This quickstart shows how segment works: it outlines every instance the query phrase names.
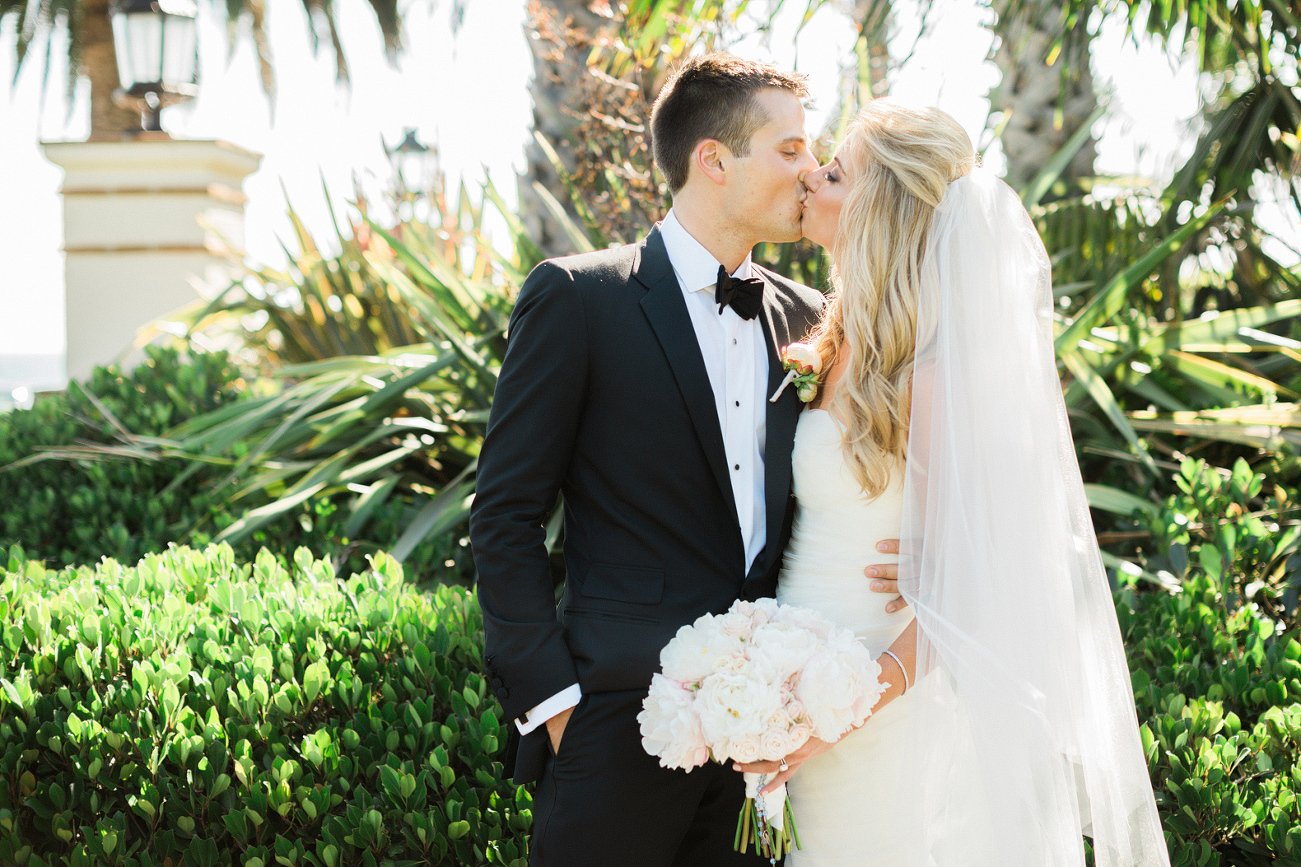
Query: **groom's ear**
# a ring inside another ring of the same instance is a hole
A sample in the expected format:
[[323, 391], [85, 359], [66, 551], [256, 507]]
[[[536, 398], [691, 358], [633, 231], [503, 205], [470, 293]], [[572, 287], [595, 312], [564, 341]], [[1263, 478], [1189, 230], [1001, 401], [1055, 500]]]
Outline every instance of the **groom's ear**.
[[722, 143], [713, 139], [705, 139], [698, 143], [693, 152], [693, 163], [695, 168], [705, 177], [715, 184], [722, 185], [726, 181], [727, 164], [732, 156], [730, 150]]

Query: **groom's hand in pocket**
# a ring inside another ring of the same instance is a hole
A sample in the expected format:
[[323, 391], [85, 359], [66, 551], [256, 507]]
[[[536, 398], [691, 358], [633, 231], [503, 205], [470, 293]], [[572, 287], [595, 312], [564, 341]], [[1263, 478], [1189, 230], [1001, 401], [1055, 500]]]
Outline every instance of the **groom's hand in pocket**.
[[554, 716], [546, 720], [545, 725], [551, 743], [553, 754], [558, 755], [563, 733], [574, 710], [573, 706], [558, 713]]
[[[908, 603], [898, 592], [898, 565], [893, 563], [872, 564], [864, 569], [864, 574], [870, 581], [869, 587], [874, 592], [891, 594], [896, 597], [888, 603], [885, 609], [887, 613], [893, 613], [905, 607]], [[879, 542], [876, 547], [879, 552], [889, 554], [899, 554], [899, 539], [890, 539]]]

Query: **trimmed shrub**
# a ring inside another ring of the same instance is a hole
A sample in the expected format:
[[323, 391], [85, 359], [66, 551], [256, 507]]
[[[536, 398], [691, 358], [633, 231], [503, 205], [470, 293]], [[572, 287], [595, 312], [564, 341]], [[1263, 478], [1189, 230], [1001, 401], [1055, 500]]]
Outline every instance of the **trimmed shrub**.
[[[503, 721], [483, 678], [481, 616], [472, 594], [456, 586], [425, 593], [408, 585], [397, 562], [380, 553], [366, 572], [341, 580], [327, 563], [300, 549], [287, 567], [267, 551], [241, 566], [230, 546], [219, 545], [202, 552], [176, 547], [127, 568], [115, 562], [54, 572], [12, 550], [0, 593], [0, 865], [287, 865], [524, 864], [532, 808], [528, 791], [502, 781]], [[1118, 612], [1131, 666], [1142, 740], [1174, 866], [1301, 865], [1301, 644], [1248, 605], [1229, 611], [1218, 580], [1194, 571], [1179, 593], [1126, 594]]]
[[236, 400], [242, 383], [238, 370], [224, 354], [184, 356], [172, 350], [149, 346], [147, 360], [126, 376], [118, 367], [98, 367], [85, 384], [70, 383], [66, 392], [41, 396], [31, 409], [0, 414], [0, 469], [0, 551], [18, 543], [32, 556], [63, 564], [94, 562], [104, 555], [129, 563], [187, 534], [217, 507], [201, 492], [206, 480], [201, 473], [180, 477], [186, 463], [176, 460], [147, 461], [132, 459], [43, 460], [13, 468], [7, 466], [51, 448], [68, 448], [88, 444], [124, 446], [123, 429], [137, 435], [160, 436], [172, 426]]
[[[154, 455], [137, 445], [144, 437], [154, 444], [181, 424], [247, 397], [247, 386], [227, 354], [182, 354], [173, 349], [149, 346], [147, 361], [126, 375], [116, 367], [97, 368], [86, 384], [70, 383], [67, 392], [44, 395], [30, 408], [0, 415], [0, 552], [17, 543], [32, 557], [58, 566], [93, 563], [106, 556], [128, 564], [175, 541], [202, 546], [248, 511], [269, 502], [258, 490], [232, 503], [229, 489], [215, 490], [231, 469], [227, 466]], [[368, 522], [361, 532], [351, 532], [356, 505], [366, 492], [347, 491], [312, 498], [233, 543], [238, 557], [251, 561], [264, 546], [284, 559], [299, 546], [331, 558], [339, 571], [364, 571], [367, 555], [391, 548], [426, 501], [395, 497], [367, 505]], [[464, 532], [447, 532], [422, 540], [405, 558], [407, 572], [417, 579], [469, 584], [473, 567]], [[11, 466], [52, 449], [55, 457]]]
[[502, 781], [502, 765], [492, 758], [504, 742], [499, 710], [482, 677], [481, 616], [467, 590], [445, 586], [426, 594], [405, 583], [401, 567], [387, 555], [376, 555], [371, 570], [342, 580], [327, 563], [300, 549], [289, 568], [265, 551], [250, 565], [239, 565], [229, 545], [201, 551], [175, 547], [127, 568], [115, 562], [54, 572], [12, 550], [0, 586], [0, 863], [28, 865], [308, 865], [523, 864], [532, 801], [525, 791]]
[[1202, 573], [1187, 578], [1182, 592], [1143, 594], [1133, 610], [1121, 604], [1118, 611], [1131, 669], [1142, 738], [1174, 867], [1213, 865], [1301, 865], [1301, 674], [1301, 646], [1294, 635], [1277, 635], [1273, 622], [1245, 606], [1230, 614], [1217, 581]]

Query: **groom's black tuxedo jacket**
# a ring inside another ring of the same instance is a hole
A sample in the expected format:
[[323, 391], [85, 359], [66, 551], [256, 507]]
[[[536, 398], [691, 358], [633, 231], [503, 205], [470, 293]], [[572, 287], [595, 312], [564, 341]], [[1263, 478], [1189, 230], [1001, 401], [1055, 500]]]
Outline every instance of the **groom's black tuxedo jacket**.
[[[486, 659], [491, 685], [511, 720], [577, 681], [585, 693], [647, 688], [661, 652], [678, 628], [705, 613], [725, 611], [735, 599], [772, 595], [791, 516], [791, 449], [800, 403], [793, 387], [766, 408], [765, 479], [767, 543], [748, 573], [715, 401], [683, 295], [657, 228], [642, 243], [544, 262], [531, 272], [519, 294], [480, 460], [471, 529], [486, 636]], [[765, 284], [761, 320], [768, 351], [768, 396], [785, 375], [776, 350], [803, 336], [821, 311], [822, 295], [756, 266]], [[559, 606], [555, 604], [543, 522], [563, 493], [566, 582]], [[513, 776], [522, 783], [538, 777], [544, 753], [545, 728], [535, 731], [533, 749], [521, 748]]]

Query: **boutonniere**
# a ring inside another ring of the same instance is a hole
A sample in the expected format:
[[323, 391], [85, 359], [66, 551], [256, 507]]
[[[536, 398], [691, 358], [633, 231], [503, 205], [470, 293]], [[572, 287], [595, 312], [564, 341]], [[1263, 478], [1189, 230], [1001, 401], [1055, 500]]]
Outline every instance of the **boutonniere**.
[[820, 377], [822, 362], [821, 357], [815, 349], [807, 344], [796, 342], [782, 348], [780, 352], [787, 374], [775, 392], [770, 398], [770, 402], [776, 402], [788, 384], [795, 383], [800, 400], [807, 403], [815, 397], [820, 384]]

